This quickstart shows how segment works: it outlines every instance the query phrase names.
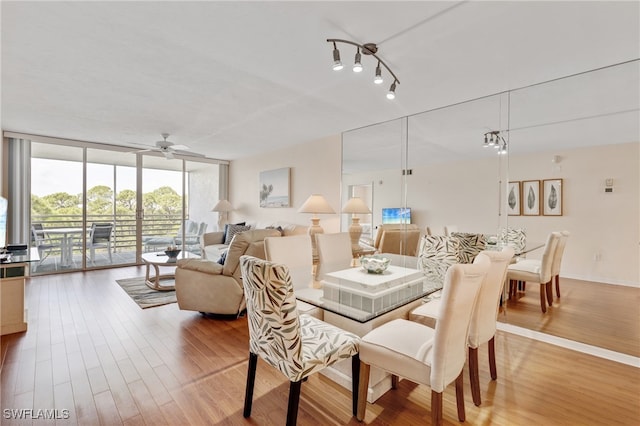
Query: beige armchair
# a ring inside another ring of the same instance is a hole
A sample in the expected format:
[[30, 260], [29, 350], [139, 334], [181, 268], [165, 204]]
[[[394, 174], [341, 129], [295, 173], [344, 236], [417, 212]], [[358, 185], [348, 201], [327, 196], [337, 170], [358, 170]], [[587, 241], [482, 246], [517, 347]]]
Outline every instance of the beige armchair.
[[385, 224], [379, 226], [374, 246], [379, 253], [392, 253], [412, 256], [416, 256], [421, 234], [420, 228], [414, 224]]
[[259, 230], [246, 231], [236, 235], [230, 244], [224, 265], [209, 260], [199, 259], [183, 259], [178, 261], [175, 276], [175, 286], [178, 305], [181, 310], [191, 310], [206, 313], [237, 315], [245, 309], [245, 302], [239, 263], [240, 256], [247, 255], [265, 259], [264, 239], [268, 237], [280, 237], [280, 232], [273, 229], [261, 229]]

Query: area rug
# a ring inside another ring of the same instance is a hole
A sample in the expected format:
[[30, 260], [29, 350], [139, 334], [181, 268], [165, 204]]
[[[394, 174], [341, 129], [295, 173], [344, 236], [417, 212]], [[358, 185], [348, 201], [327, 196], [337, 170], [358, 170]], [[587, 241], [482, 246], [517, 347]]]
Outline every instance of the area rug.
[[[175, 291], [157, 291], [150, 288], [145, 284], [145, 277], [137, 277], [135, 278], [121, 279], [116, 281], [129, 296], [143, 309], [177, 302], [176, 301]], [[163, 280], [163, 284], [167, 285], [169, 280]]]

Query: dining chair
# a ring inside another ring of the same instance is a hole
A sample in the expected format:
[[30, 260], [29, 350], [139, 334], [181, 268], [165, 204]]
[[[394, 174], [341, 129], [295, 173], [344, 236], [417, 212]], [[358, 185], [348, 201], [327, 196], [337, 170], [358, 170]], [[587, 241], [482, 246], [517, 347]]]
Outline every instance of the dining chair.
[[86, 244], [89, 251], [90, 262], [95, 266], [95, 248], [106, 248], [109, 258], [109, 263], [113, 263], [112, 254], [112, 244], [111, 246], [112, 236], [113, 224], [109, 223], [93, 223], [90, 229]]
[[286, 425], [295, 425], [296, 423], [302, 381], [312, 374], [345, 359], [352, 358], [353, 392], [352, 410], [355, 416], [358, 395], [357, 390], [359, 367], [358, 353], [360, 337], [308, 315], [299, 313], [289, 270], [285, 265], [271, 262], [245, 255], [240, 258], [243, 285], [245, 293], [249, 333], [249, 361], [243, 414], [245, 418], [250, 418], [258, 357], [277, 369], [290, 380], [290, 386]]
[[562, 259], [567, 241], [570, 234], [569, 231], [560, 231], [561, 237], [558, 242], [554, 256], [553, 261], [551, 268], [551, 275], [553, 280], [555, 280], [556, 294], [559, 299], [560, 297], [560, 288], [559, 277], [561, 266]]
[[351, 246], [350, 234], [346, 232], [341, 233], [321, 234], [316, 234], [316, 244], [318, 255], [318, 263], [316, 271], [316, 280], [324, 280], [324, 276], [328, 273], [350, 268], [353, 261], [353, 254]]
[[[294, 291], [303, 291], [315, 287], [313, 271], [313, 253], [311, 241], [311, 237], [307, 234], [301, 234], [283, 237], [268, 237], [264, 239], [265, 259], [269, 261], [286, 265], [291, 275]], [[323, 310], [317, 307], [303, 301], [298, 301], [297, 306], [301, 313], [305, 313], [313, 316], [319, 319], [323, 319]]]
[[486, 246], [486, 238], [484, 234], [460, 232], [452, 232], [450, 236], [459, 240], [458, 256], [461, 263], [472, 263], [475, 258]]
[[[479, 377], [478, 348], [481, 344], [488, 343], [489, 366], [492, 380], [497, 380], [497, 372], [495, 354], [495, 339], [497, 318], [500, 300], [505, 281], [507, 268], [515, 253], [513, 247], [506, 247], [499, 251], [485, 250], [480, 253], [490, 259], [490, 266], [477, 299], [471, 319], [469, 331], [468, 344], [469, 374], [473, 400], [475, 405], [479, 406], [481, 401]], [[442, 299], [434, 299], [413, 310], [408, 319], [433, 327], [438, 320], [441, 309]]]
[[[44, 230], [42, 223], [35, 223], [31, 225], [32, 237], [40, 259], [39, 260], [37, 265], [33, 265], [34, 273], [37, 269], [52, 252], [56, 250], [61, 250], [62, 246], [59, 240], [55, 240], [49, 237]], [[57, 263], [54, 256], [54, 269], [57, 269]]]
[[455, 232], [459, 232], [458, 227], [457, 225], [446, 225], [444, 228], [444, 235], [446, 236], [450, 236]]
[[509, 294], [510, 298], [514, 298], [517, 293], [517, 281], [530, 282], [535, 282], [540, 284], [540, 303], [542, 312], [546, 313], [547, 309], [547, 305], [552, 306], [553, 300], [553, 296], [551, 268], [558, 242], [561, 236], [560, 232], [551, 232], [548, 236], [545, 245], [544, 251], [541, 259], [523, 259], [510, 265], [507, 270], [507, 279], [509, 283]]
[[459, 254], [459, 240], [455, 238], [447, 236], [425, 236], [421, 238], [418, 254], [417, 268], [423, 272], [428, 283], [434, 283], [441, 287], [444, 280], [447, 269], [452, 265], [460, 263]]
[[365, 415], [370, 366], [372, 365], [392, 374], [392, 383], [396, 384], [399, 376], [419, 384], [431, 386], [431, 411], [432, 425], [442, 425], [442, 393], [449, 384], [455, 381], [458, 418], [461, 422], [465, 420], [463, 385], [463, 368], [466, 360], [467, 344], [470, 322], [477, 297], [490, 265], [488, 257], [479, 255], [475, 264], [457, 264], [450, 267], [447, 271], [441, 299], [441, 307], [435, 329], [418, 323], [403, 319], [396, 319], [372, 330], [363, 337], [360, 344], [360, 380], [358, 402], [357, 419], [362, 421]]

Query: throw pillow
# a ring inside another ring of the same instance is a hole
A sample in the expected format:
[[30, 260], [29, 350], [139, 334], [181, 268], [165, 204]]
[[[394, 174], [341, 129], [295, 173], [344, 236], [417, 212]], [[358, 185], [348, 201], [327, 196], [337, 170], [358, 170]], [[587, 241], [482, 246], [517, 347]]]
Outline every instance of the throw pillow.
[[225, 224], [223, 236], [223, 243], [226, 244], [227, 239], [228, 227], [231, 225], [246, 225], [246, 222], [238, 222], [240, 223], [232, 224]]
[[232, 224], [228, 226], [224, 244], [228, 245], [232, 241], [234, 236], [239, 233], [250, 230], [250, 226], [242, 225]]
[[273, 227], [275, 226], [269, 226], [264, 229], [274, 229], [280, 232], [281, 236], [284, 236], [285, 231], [284, 230], [281, 226]]
[[221, 255], [217, 262], [218, 263], [222, 265], [224, 265], [225, 261], [227, 256], [228, 250], [225, 250]]

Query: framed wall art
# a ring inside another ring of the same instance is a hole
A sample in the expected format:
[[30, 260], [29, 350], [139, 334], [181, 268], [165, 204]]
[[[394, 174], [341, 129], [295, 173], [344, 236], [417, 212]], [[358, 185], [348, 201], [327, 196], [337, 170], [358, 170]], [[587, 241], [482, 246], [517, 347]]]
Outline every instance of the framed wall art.
[[522, 181], [522, 190], [521, 194], [522, 200], [522, 214], [526, 216], [535, 216], [540, 215], [540, 180], [534, 180], [530, 181]]
[[259, 179], [259, 185], [260, 207], [271, 208], [286, 207], [290, 207], [290, 168], [281, 168], [278, 169], [260, 172]]
[[508, 182], [507, 193], [507, 209], [508, 215], [513, 216], [518, 216], [522, 214], [521, 205], [521, 185], [520, 181], [512, 181]]
[[542, 201], [543, 205], [543, 215], [550, 216], [563, 216], [563, 196], [562, 179], [548, 179], [543, 181], [543, 197]]

